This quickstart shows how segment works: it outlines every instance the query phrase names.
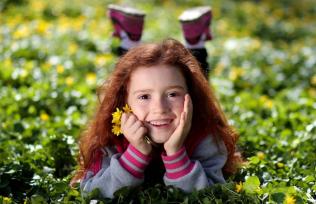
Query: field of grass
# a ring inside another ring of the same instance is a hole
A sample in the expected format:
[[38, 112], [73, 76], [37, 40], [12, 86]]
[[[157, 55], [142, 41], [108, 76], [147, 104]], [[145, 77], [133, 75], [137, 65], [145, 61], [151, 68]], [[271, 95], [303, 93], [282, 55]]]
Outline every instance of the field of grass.
[[[316, 203], [316, 197], [316, 17], [316, 4], [314, 0], [282, 0], [278, 1], [266, 0], [228, 0], [164, 1], [150, 0], [146, 1], [48, 0], [0, 0], [0, 203], [88, 203], [91, 198], [101, 203], [202, 203]], [[180, 25], [177, 19], [181, 12], [193, 6], [212, 5], [213, 15], [212, 29], [215, 39], [206, 45], [209, 53], [209, 63], [212, 68], [209, 79], [215, 89], [230, 123], [235, 126], [240, 134], [238, 147], [247, 162], [236, 175], [229, 177], [226, 184], [214, 186], [201, 191], [185, 194], [178, 189], [170, 187], [158, 186], [147, 189], [141, 187], [134, 189], [125, 188], [120, 190], [113, 199], [99, 198], [97, 190], [85, 199], [81, 198], [79, 188], [69, 188], [69, 181], [76, 166], [76, 158], [78, 150], [77, 141], [81, 132], [95, 109], [97, 101], [96, 89], [113, 69], [117, 56], [112, 53], [119, 42], [111, 37], [112, 28], [110, 20], [106, 15], [106, 6], [110, 3], [127, 4], [147, 12], [143, 38], [145, 42], [158, 41], [170, 37], [183, 41]]]

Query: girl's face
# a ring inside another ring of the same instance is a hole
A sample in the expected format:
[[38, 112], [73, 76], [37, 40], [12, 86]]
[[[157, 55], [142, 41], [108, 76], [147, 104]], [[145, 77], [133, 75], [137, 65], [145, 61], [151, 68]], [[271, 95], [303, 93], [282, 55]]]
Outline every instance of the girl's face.
[[177, 67], [162, 64], [149, 67], [138, 67], [131, 75], [128, 90], [127, 102], [138, 119], [143, 122], [148, 131], [147, 133], [155, 143], [163, 143], [167, 141], [178, 125], [180, 120], [180, 117], [184, 107], [184, 96], [188, 91], [184, 77]]

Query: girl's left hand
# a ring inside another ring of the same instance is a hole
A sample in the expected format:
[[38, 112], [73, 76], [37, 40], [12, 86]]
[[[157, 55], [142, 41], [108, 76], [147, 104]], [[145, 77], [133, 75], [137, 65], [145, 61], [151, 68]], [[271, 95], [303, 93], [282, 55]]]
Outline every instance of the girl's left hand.
[[181, 113], [179, 124], [178, 126], [170, 137], [164, 144], [164, 148], [166, 152], [167, 155], [171, 155], [175, 153], [182, 148], [182, 147], [187, 136], [190, 130], [191, 126], [193, 111], [193, 107], [191, 99], [188, 93], [185, 96], [183, 113]]

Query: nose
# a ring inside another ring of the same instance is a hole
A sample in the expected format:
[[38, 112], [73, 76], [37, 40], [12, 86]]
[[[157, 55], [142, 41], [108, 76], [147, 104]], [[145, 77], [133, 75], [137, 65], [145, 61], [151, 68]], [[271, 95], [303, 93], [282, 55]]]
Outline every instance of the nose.
[[167, 113], [170, 109], [170, 106], [168, 101], [163, 97], [160, 97], [153, 100], [152, 109], [152, 111], [157, 114]]

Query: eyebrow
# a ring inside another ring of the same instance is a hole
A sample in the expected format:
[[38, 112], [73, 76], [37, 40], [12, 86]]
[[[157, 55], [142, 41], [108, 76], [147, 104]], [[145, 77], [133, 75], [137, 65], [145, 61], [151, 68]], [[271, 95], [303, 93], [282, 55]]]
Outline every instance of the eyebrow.
[[[137, 90], [132, 93], [134, 95], [141, 93], [150, 92], [153, 90], [151, 89], [144, 89], [140, 90]], [[175, 85], [173, 86], [169, 86], [165, 88], [168, 89], [180, 89], [185, 91], [185, 88], [181, 86]]]

